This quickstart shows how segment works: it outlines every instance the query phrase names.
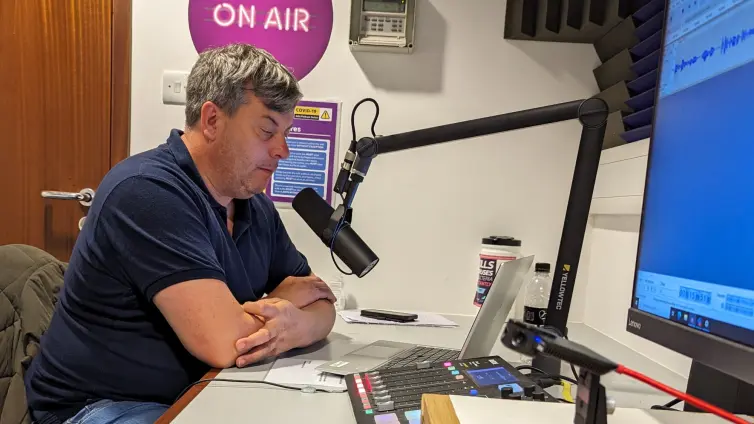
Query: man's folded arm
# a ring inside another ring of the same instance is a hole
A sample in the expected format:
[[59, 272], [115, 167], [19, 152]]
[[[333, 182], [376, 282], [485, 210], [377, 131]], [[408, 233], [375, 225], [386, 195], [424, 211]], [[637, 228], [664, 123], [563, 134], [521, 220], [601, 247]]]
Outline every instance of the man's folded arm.
[[246, 337], [260, 329], [263, 325], [260, 320], [246, 313], [231, 293], [224, 282], [214, 279], [201, 279], [182, 282], [169, 286], [156, 294], [153, 300], [188, 351], [194, 356], [210, 366], [218, 368], [227, 368], [234, 365], [239, 353], [235, 348], [237, 340]]
[[308, 320], [309, 326], [308, 337], [301, 343], [299, 347], [305, 347], [323, 339], [326, 338], [332, 329], [336, 318], [336, 313], [334, 305], [330, 301], [325, 299], [321, 299], [301, 309], [311, 318]]

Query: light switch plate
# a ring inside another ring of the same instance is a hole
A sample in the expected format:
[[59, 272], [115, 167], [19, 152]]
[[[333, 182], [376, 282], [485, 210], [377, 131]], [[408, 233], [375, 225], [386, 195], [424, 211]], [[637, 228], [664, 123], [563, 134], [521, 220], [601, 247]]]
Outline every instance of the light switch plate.
[[164, 104], [179, 105], [184, 105], [186, 102], [186, 88], [187, 78], [189, 73], [185, 71], [171, 71], [167, 70], [163, 71], [162, 80], [162, 98]]

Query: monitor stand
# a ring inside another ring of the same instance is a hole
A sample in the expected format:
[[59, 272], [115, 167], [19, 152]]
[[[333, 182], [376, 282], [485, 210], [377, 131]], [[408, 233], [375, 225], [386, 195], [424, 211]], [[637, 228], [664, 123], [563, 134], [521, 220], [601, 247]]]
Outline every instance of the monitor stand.
[[[754, 415], [754, 386], [746, 383], [734, 377], [702, 364], [693, 360], [686, 392], [719, 407], [736, 414]], [[684, 411], [701, 412], [690, 405], [685, 405]]]

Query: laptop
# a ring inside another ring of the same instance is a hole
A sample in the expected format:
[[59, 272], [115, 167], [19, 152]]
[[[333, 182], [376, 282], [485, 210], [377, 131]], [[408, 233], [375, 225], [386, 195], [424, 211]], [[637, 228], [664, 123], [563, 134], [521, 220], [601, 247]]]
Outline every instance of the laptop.
[[347, 375], [361, 372], [405, 367], [421, 363], [428, 363], [488, 356], [497, 340], [533, 262], [533, 255], [507, 262], [499, 268], [494, 281], [480, 309], [460, 350], [383, 340], [376, 341], [349, 353], [337, 360], [318, 365], [317, 370], [338, 375]]

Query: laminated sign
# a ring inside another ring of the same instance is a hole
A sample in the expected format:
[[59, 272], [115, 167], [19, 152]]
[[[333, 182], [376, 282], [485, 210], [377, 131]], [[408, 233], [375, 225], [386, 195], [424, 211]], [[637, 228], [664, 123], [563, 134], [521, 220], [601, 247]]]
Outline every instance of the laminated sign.
[[334, 180], [335, 157], [337, 153], [338, 116], [339, 104], [328, 102], [300, 101], [294, 112], [294, 124], [287, 139], [290, 155], [287, 159], [281, 160], [266, 190], [267, 195], [275, 202], [286, 204], [291, 203], [294, 197], [303, 189], [309, 187], [315, 190], [323, 199], [332, 205], [332, 191]]
[[295, 110], [295, 119], [309, 120], [331, 122], [333, 114], [333, 108], [325, 108], [305, 106], [297, 106]]

